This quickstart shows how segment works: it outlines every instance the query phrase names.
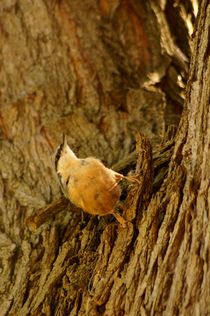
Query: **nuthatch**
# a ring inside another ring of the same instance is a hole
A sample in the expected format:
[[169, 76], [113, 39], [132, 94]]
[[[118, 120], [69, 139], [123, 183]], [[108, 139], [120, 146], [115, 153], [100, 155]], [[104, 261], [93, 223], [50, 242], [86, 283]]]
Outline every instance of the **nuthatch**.
[[121, 190], [118, 183], [125, 178], [131, 181], [135, 181], [139, 182], [140, 181], [133, 176], [126, 177], [104, 166], [102, 162], [95, 158], [91, 157], [80, 159], [76, 157], [76, 156], [67, 143], [66, 137], [64, 136], [63, 143], [58, 148], [55, 155], [55, 168], [59, 178], [64, 195], [76, 206], [82, 209], [83, 211], [93, 215], [99, 215], [101, 216], [109, 214], [113, 214], [120, 223], [125, 227], [126, 221], [122, 216], [115, 212], [115, 208], [121, 194]]

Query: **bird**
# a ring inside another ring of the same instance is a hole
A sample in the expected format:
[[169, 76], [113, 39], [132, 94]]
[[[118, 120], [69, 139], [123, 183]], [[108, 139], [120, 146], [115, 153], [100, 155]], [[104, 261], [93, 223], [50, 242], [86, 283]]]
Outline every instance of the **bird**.
[[60, 144], [55, 153], [55, 169], [60, 182], [60, 186], [66, 198], [70, 200], [72, 204], [80, 208], [85, 212], [94, 215], [104, 216], [105, 215], [112, 214], [123, 227], [125, 227], [127, 222], [115, 209], [118, 201], [120, 200], [121, 190], [119, 183], [123, 178], [131, 181], [140, 182], [135, 176], [125, 176], [105, 166], [99, 159], [92, 157], [82, 158], [78, 158], [67, 143], [66, 135], [63, 135], [63, 142]]

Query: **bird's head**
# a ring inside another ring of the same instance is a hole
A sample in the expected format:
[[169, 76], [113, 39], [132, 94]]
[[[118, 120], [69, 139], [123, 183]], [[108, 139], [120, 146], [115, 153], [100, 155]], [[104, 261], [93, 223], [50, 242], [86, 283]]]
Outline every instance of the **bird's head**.
[[73, 161], [78, 159], [67, 143], [67, 140], [66, 135], [63, 135], [63, 141], [58, 147], [55, 152], [55, 168], [57, 173], [59, 173], [62, 168], [66, 166], [65, 165], [70, 161], [73, 160]]

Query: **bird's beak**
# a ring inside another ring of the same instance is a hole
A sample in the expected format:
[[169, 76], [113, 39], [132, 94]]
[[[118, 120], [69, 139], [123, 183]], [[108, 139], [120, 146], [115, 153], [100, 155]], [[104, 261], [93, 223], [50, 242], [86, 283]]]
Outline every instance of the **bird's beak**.
[[63, 134], [63, 149], [66, 145], [67, 147], [67, 138], [65, 134]]

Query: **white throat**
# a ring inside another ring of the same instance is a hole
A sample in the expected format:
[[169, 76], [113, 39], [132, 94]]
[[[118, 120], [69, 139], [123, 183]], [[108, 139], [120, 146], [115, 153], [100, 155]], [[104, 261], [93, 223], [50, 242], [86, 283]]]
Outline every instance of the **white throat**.
[[65, 179], [69, 172], [70, 167], [72, 169], [76, 165], [77, 165], [79, 159], [78, 159], [74, 153], [70, 148], [68, 145], [63, 148], [63, 149], [60, 157], [58, 163], [57, 172], [62, 176], [63, 176]]

